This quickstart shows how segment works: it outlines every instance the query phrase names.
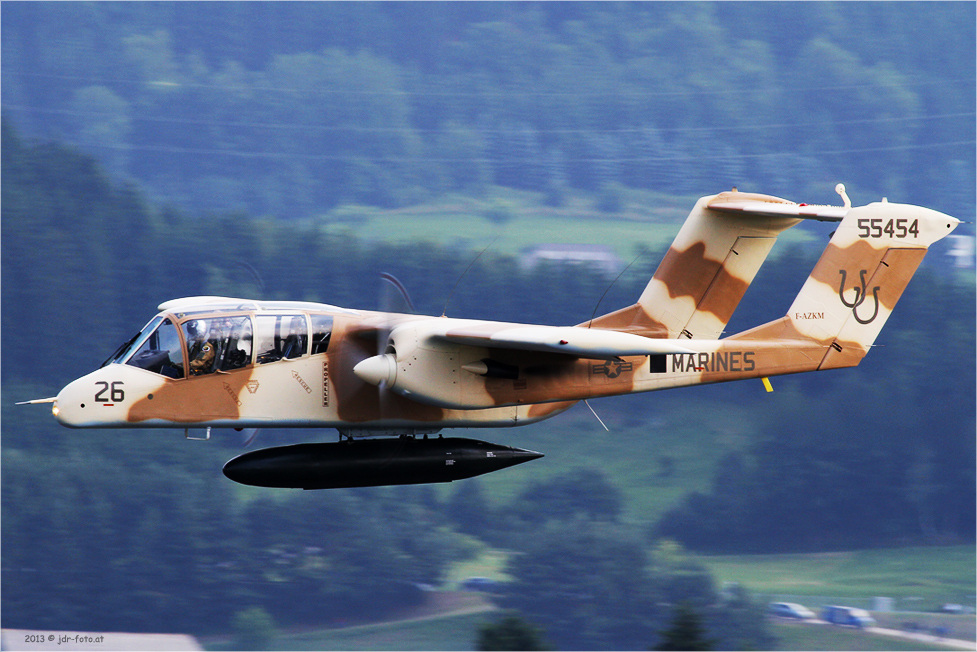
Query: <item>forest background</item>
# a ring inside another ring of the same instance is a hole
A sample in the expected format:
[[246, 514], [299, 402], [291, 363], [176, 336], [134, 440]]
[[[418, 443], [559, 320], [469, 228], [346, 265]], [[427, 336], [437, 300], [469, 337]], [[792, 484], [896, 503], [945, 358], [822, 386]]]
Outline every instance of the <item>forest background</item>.
[[[781, 380], [771, 397], [741, 383], [606, 401], [612, 436], [579, 414], [490, 438], [547, 452], [547, 459], [494, 477], [445, 487], [273, 495], [238, 490], [220, 476], [220, 464], [240, 449], [235, 437], [196, 447], [164, 432], [65, 432], [40, 411], [10, 407], [14, 400], [47, 396], [96, 366], [170, 298], [204, 293], [315, 300], [353, 307], [374, 308], [380, 270], [405, 280], [421, 312], [436, 314], [482, 243], [465, 231], [410, 244], [387, 241], [369, 225], [381, 216], [403, 221], [460, 206], [468, 225], [489, 224], [496, 234], [533, 229], [533, 214], [564, 215], [594, 231], [622, 221], [637, 234], [674, 232], [696, 196], [734, 187], [810, 202], [834, 203], [833, 184], [843, 180], [857, 204], [888, 196], [974, 221], [975, 12], [973, 3], [461, 4], [421, 3], [4, 3], [2, 13], [3, 626], [200, 632], [229, 627], [233, 614], [257, 604], [285, 624], [384, 612], [417, 598], [415, 585], [439, 582], [449, 564], [485, 544], [522, 552], [551, 566], [509, 569], [515, 578], [509, 599], [565, 647], [647, 647], [667, 618], [655, 605], [693, 601], [727, 647], [764, 645], [762, 625], [722, 601], [703, 569], [662, 543], [662, 536], [708, 553], [816, 551], [974, 541], [974, 281], [934, 249], [881, 336], [883, 341], [858, 369]], [[584, 322], [613, 278], [566, 265], [522, 270], [514, 254], [490, 249], [465, 276], [451, 300], [452, 316], [561, 324]], [[821, 247], [787, 247], [763, 268], [729, 328], [734, 331], [780, 316]], [[609, 311], [634, 301], [662, 253], [629, 240], [614, 243], [622, 259], [638, 258], [600, 304]], [[265, 443], [297, 441], [309, 433], [266, 432]], [[824, 242], [825, 230], [797, 227], [813, 243]], [[637, 585], [624, 581], [633, 567], [648, 568]], [[548, 297], [545, 304], [526, 300], [527, 287]]]

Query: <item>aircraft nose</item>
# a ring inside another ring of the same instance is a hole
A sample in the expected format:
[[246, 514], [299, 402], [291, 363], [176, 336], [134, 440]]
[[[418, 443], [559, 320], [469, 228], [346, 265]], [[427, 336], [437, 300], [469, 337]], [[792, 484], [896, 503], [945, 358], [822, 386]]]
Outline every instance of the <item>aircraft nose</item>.
[[[106, 402], [98, 402], [98, 391], [100, 386], [105, 386], [107, 394], [110, 384], [106, 381], [98, 381], [98, 372], [93, 372], [68, 384], [60, 391], [55, 399], [56, 410], [54, 415], [60, 424], [67, 427], [78, 428], [103, 426], [112, 423], [116, 415], [114, 404]], [[102, 409], [98, 406], [105, 406], [109, 409]]]
[[78, 427], [81, 423], [81, 415], [86, 407], [85, 401], [81, 398], [80, 393], [79, 381], [76, 380], [66, 386], [60, 391], [55, 399], [52, 410], [53, 415], [61, 425], [69, 427]]

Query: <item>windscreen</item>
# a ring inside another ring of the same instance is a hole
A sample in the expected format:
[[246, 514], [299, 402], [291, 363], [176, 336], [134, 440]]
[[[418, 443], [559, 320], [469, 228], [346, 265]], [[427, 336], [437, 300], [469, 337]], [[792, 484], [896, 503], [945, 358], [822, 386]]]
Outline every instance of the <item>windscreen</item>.
[[170, 378], [177, 379], [184, 377], [183, 352], [182, 343], [177, 328], [170, 319], [157, 318], [159, 322], [155, 320], [150, 325], [157, 323], [155, 329], [136, 340], [131, 348], [135, 348], [135, 353], [127, 360], [126, 364], [144, 369]]
[[153, 319], [140, 331], [130, 339], [119, 347], [101, 366], [103, 367], [111, 363], [122, 363], [135, 350], [139, 348], [143, 343], [162, 321], [164, 317], [158, 316]]

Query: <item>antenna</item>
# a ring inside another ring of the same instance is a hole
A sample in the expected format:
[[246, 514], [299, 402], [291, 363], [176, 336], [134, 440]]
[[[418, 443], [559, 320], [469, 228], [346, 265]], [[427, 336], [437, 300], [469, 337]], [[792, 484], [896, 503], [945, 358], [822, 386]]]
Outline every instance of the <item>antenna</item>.
[[591, 317], [586, 328], [590, 328], [595, 317], [600, 304], [606, 295], [613, 286], [634, 263], [641, 257], [641, 253], [639, 253], [618, 275], [607, 287], [595, 306]]
[[609, 432], [609, 429], [597, 414], [595, 410], [592, 408], [587, 399], [584, 399], [583, 403], [584, 402], [601, 425], [605, 430], [605, 431]]
[[846, 208], [851, 208], [852, 204], [846, 192], [845, 184], [839, 183], [835, 187], [835, 191], [840, 195]]
[[497, 236], [487, 245], [481, 250], [469, 264], [464, 271], [459, 277], [449, 293], [445, 303], [441, 317], [445, 317], [448, 304], [454, 292], [457, 288], [461, 281], [470, 269], [485, 252], [498, 240], [499, 236]]

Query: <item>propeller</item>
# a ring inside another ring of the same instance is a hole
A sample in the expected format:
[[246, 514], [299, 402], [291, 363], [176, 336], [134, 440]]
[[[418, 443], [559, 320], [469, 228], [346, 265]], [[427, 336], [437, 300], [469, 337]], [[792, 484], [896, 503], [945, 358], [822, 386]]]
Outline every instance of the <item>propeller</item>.
[[414, 314], [416, 311], [405, 285], [390, 272], [380, 272], [381, 283], [379, 301], [379, 307], [383, 317], [376, 333], [376, 355], [357, 364], [357, 375], [378, 387], [378, 399], [381, 418], [392, 415], [390, 390], [386, 386], [396, 370], [396, 352], [390, 341], [390, 336], [395, 324], [391, 316], [393, 314]]
[[[234, 262], [234, 267], [250, 274], [260, 294], [265, 293], [265, 284], [259, 272], [255, 267], [245, 260], [239, 260]], [[243, 447], [247, 448], [254, 442], [260, 431], [260, 428], [252, 427], [254, 428], [235, 429], [242, 433]]]
[[259, 433], [260, 429], [256, 427], [250, 428], [243, 429], [242, 433], [243, 437], [243, 447], [247, 448], [253, 443]]
[[403, 283], [393, 275], [387, 272], [380, 272], [380, 279], [385, 282], [381, 287], [380, 296], [380, 310], [387, 312], [394, 312], [414, 314], [416, 310], [407, 290]]

